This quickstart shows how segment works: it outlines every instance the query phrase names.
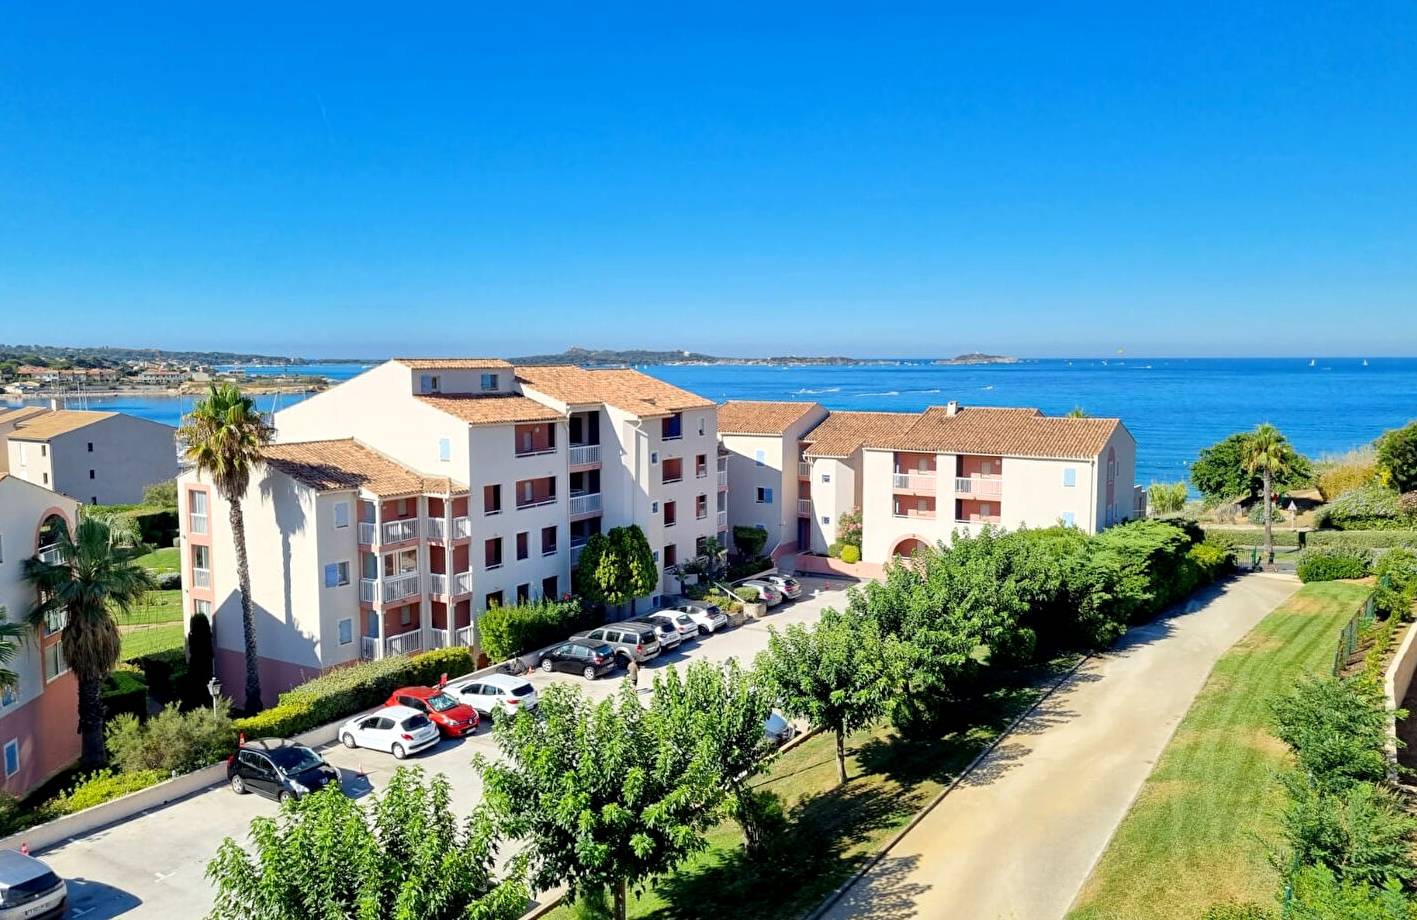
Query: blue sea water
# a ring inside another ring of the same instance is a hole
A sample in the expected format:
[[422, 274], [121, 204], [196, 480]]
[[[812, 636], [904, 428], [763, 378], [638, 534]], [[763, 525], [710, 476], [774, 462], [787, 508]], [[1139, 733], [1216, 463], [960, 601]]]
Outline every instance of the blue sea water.
[[[1263, 359], [1128, 359], [1123, 360], [1041, 359], [1011, 365], [945, 366], [907, 362], [882, 366], [817, 367], [709, 366], [655, 366], [640, 369], [712, 399], [814, 400], [832, 409], [915, 410], [954, 399], [965, 405], [1038, 407], [1048, 414], [1062, 414], [1078, 405], [1092, 415], [1121, 417], [1138, 440], [1138, 482], [1179, 480], [1200, 449], [1231, 433], [1268, 421], [1280, 427], [1300, 451], [1312, 457], [1348, 450], [1417, 417], [1417, 358], [1336, 359]], [[86, 399], [86, 407], [126, 412], [175, 425], [191, 398], [123, 397]], [[323, 374], [339, 381], [354, 376], [367, 366], [351, 364], [282, 368], [246, 368], [249, 373]], [[298, 395], [261, 396], [257, 403], [264, 412], [289, 406], [303, 398]]]

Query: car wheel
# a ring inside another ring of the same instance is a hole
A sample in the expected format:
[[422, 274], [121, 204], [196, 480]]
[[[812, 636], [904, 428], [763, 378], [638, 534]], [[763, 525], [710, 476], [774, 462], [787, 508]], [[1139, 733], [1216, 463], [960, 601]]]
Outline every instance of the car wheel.
[[230, 777], [230, 787], [235, 794], [242, 795], [246, 794], [248, 790], [246, 789], [243, 778], [238, 774]]
[[583, 669], [583, 676], [585, 680], [590, 681], [594, 680], [596, 677], [596, 670], [592, 667], [588, 666]]
[[698, 635], [701, 638], [707, 637], [712, 635], [712, 630], [709, 628], [701, 625], [699, 626]]
[[540, 666], [542, 671], [546, 673], [552, 673], [553, 669], [553, 662], [549, 659], [543, 659]]
[[294, 800], [294, 796], [291, 792], [282, 790], [279, 794], [277, 800], [280, 805], [283, 806]]
[[345, 747], [351, 749], [355, 749], [357, 745], [353, 735], [349, 733], [346, 733], [340, 738]]
[[401, 744], [395, 743], [392, 748], [391, 752], [396, 760], [404, 760], [407, 754], [404, 748]]

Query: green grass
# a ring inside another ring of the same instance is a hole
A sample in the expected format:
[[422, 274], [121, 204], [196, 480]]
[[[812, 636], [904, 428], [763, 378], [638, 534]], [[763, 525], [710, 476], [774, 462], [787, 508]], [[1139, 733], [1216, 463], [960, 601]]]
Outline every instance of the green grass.
[[117, 613], [116, 618], [121, 626], [150, 625], [168, 623], [181, 623], [183, 618], [181, 589], [162, 591], [150, 591], [140, 604], [134, 606], [130, 611]]
[[[1060, 661], [986, 694], [980, 702], [959, 713], [961, 728], [929, 741], [906, 741], [884, 722], [848, 738], [848, 784], [837, 789], [833, 736], [824, 733], [810, 739], [778, 759], [753, 785], [776, 793], [791, 823], [784, 839], [771, 846], [772, 860], [751, 858], [744, 852], [742, 832], [734, 822], [724, 822], [708, 833], [708, 848], [668, 875], [654, 880], [637, 896], [632, 891], [628, 914], [633, 918], [734, 918], [788, 918], [804, 916], [880, 848], [1017, 716], [1042, 694], [1044, 686], [1074, 660]], [[550, 920], [565, 920], [597, 913], [590, 905], [562, 905], [552, 912]]]
[[156, 652], [184, 648], [184, 632], [181, 622], [125, 632], [122, 637], [121, 660], [125, 661]]
[[179, 549], [175, 547], [158, 548], [134, 560], [140, 565], [154, 572], [163, 573], [178, 572], [180, 568], [180, 562]]
[[1289, 752], [1271, 733], [1270, 703], [1304, 673], [1329, 674], [1341, 629], [1372, 589], [1358, 583], [1330, 582], [1308, 584], [1263, 620], [1220, 659], [1082, 891], [1069, 920], [1197, 920], [1209, 906], [1229, 900], [1272, 904], [1279, 878], [1268, 862], [1267, 842], [1276, 838], [1275, 815], [1282, 799], [1274, 774], [1288, 762]]

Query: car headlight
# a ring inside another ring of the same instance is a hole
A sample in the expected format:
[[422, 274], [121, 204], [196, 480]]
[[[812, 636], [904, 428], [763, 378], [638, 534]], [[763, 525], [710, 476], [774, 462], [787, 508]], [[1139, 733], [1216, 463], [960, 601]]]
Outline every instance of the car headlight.
[[293, 792], [301, 795], [310, 793], [310, 789], [302, 783], [295, 781], [291, 781], [290, 785]]

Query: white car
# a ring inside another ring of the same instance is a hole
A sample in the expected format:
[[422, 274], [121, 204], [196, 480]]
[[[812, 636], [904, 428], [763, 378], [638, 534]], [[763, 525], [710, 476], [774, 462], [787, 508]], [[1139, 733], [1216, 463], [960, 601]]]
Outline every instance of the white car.
[[524, 678], [507, 674], [493, 673], [444, 686], [443, 690], [459, 702], [470, 706], [483, 717], [492, 716], [495, 710], [510, 715], [522, 710], [533, 710], [537, 706], [538, 697], [533, 685]]
[[68, 894], [66, 882], [55, 874], [47, 865], [39, 860], [15, 850], [0, 850], [0, 917], [4, 920], [20, 920], [24, 918], [57, 918], [68, 915]]
[[796, 731], [793, 725], [777, 711], [773, 711], [765, 721], [764, 727], [765, 737], [775, 746], [780, 747], [795, 736]]
[[662, 612], [669, 613], [680, 613], [688, 615], [697, 627], [700, 635], [710, 635], [728, 625], [728, 619], [715, 604], [686, 603]]
[[786, 600], [797, 600], [802, 596], [803, 590], [801, 583], [791, 575], [775, 574], [764, 576], [762, 580], [770, 583], [778, 589]]
[[439, 739], [438, 727], [425, 715], [407, 706], [389, 706], [351, 720], [341, 727], [339, 735], [341, 742], [348, 748], [366, 748], [388, 752], [400, 760], [413, 753], [435, 745]]
[[768, 607], [775, 607], [783, 601], [784, 596], [780, 588], [772, 582], [765, 579], [754, 579], [739, 583], [738, 588], [750, 587], [757, 590], [761, 601]]
[[686, 613], [673, 610], [663, 610], [646, 616], [646, 621], [660, 628], [660, 640], [663, 647], [668, 630], [673, 630], [677, 638], [673, 640], [675, 644], [698, 637], [699, 625]]

